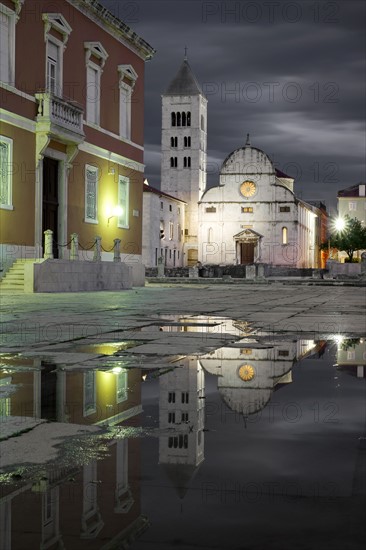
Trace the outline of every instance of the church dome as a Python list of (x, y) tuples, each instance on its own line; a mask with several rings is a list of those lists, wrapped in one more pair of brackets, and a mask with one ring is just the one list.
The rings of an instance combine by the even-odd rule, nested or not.
[(263, 389), (245, 388), (236, 388), (220, 387), (219, 391), (223, 400), (231, 410), (240, 414), (248, 415), (257, 413), (264, 408), (271, 398), (272, 390), (267, 388)]
[(275, 168), (269, 156), (263, 150), (251, 146), (248, 139), (245, 146), (235, 150), (227, 156), (222, 165), (220, 173), (222, 175), (230, 174), (253, 175), (257, 176), (262, 174), (275, 175)]

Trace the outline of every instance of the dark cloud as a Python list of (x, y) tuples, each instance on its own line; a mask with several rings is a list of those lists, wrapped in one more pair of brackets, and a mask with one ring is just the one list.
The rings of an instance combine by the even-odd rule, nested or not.
[(335, 207), (337, 190), (366, 179), (364, 166), (365, 126), (364, 42), (366, 5), (363, 1), (255, 1), (227, 2), (187, 0), (125, 2), (102, 0), (105, 5), (134, 29), (158, 51), (152, 61), (146, 64), (145, 126), (145, 151), (146, 174), (152, 185), (160, 184), (161, 94), (177, 72), (187, 44), (190, 64), (208, 97), (208, 127), (209, 185), (217, 184), (220, 165), (229, 152), (242, 145), (247, 132), (251, 132), (253, 144), (268, 153), (278, 165), (297, 177), (295, 190), (306, 199), (323, 199)]

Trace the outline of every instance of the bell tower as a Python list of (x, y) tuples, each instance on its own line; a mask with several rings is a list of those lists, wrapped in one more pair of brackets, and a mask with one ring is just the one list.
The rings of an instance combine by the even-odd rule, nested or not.
[(185, 245), (185, 265), (194, 265), (198, 258), (198, 203), (206, 188), (207, 129), (207, 100), (191, 68), (186, 55), (176, 75), (162, 96), (162, 144), (161, 167), (161, 190), (186, 202), (185, 233), (183, 237)]

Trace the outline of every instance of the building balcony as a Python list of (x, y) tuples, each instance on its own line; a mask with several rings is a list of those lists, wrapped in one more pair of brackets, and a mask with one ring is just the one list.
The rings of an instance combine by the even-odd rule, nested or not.
[(35, 94), (38, 104), (38, 113), (36, 119), (37, 126), (36, 131), (41, 133), (45, 133), (62, 142), (67, 143), (79, 144), (84, 140), (85, 136), (83, 129), (83, 117), (84, 113), (83, 109), (74, 102), (56, 96), (49, 92), (44, 92)]

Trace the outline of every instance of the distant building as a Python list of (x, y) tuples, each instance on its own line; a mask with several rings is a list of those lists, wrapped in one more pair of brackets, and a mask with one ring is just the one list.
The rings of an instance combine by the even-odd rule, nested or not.
[(357, 218), (364, 226), (366, 222), (366, 201), (365, 190), (366, 186), (363, 182), (339, 191), (337, 196), (338, 202), (338, 215), (343, 218), (347, 215), (351, 218)]
[(163, 256), (163, 262), (166, 267), (183, 267), (184, 261), (185, 203), (177, 198), (157, 189), (145, 183), (143, 187), (143, 237), (142, 260), (146, 267), (156, 267), (158, 264), (158, 258)]
[(162, 145), (161, 190), (186, 202), (186, 228), (184, 237), (185, 265), (193, 265), (198, 261), (204, 264), (223, 264), (228, 265), (260, 263), (301, 268), (311, 268), (324, 267), (324, 259), (320, 253), (319, 246), (326, 231), (326, 218), (325, 209), (298, 199), (294, 192), (294, 179), (276, 169), (268, 156), (261, 150), (251, 146), (248, 137), (246, 145), (236, 150), (227, 157), (222, 166), (218, 185), (208, 189), (206, 185), (207, 157), (207, 100), (185, 57), (178, 72), (162, 96)]
[(121, 239), (122, 261), (129, 260), (133, 269), (142, 262), (142, 220), (143, 156), (144, 149), (143, 130), (144, 64), (154, 53), (153, 48), (96, 0), (54, 0), (48, 3), (34, 0), (0, 1), (1, 21), (1, 47), (0, 84), (2, 98), (0, 142), (1, 165), (1, 231), (0, 254), (2, 269), (6, 270), (17, 258), (42, 258), (44, 250), (44, 230), (53, 230), (53, 258), (70, 259), (70, 234), (77, 233), (80, 245), (80, 259), (92, 259), (93, 251), (81, 250), (91, 248), (97, 235), (102, 238), (103, 260), (113, 260), (113, 239)]

